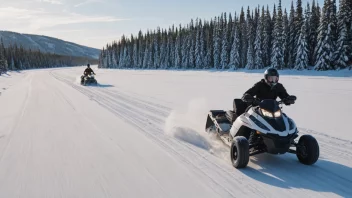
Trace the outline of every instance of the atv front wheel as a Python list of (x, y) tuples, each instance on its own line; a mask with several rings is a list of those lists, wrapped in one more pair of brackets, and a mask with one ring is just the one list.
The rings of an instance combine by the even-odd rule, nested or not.
[(231, 151), (230, 153), (231, 157), (231, 161), (234, 167), (240, 169), (238, 168), (242, 168), (246, 167), (249, 161), (249, 145), (248, 141), (245, 137), (241, 136), (238, 136), (234, 138), (231, 145)]
[(308, 165), (312, 165), (313, 164), (318, 160), (319, 156), (319, 146), (317, 141), (313, 136), (309, 135), (304, 135), (300, 137), (296, 150), (296, 155), (299, 160), (302, 164)]

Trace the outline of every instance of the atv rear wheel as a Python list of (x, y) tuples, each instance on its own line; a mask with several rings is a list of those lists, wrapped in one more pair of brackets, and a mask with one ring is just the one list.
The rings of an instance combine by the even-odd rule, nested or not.
[(299, 160), (302, 164), (308, 165), (312, 165), (313, 164), (318, 160), (319, 156), (319, 146), (317, 141), (313, 136), (309, 135), (304, 135), (300, 137), (296, 150), (296, 155)]
[(249, 161), (249, 145), (248, 141), (245, 137), (241, 136), (236, 136), (238, 137), (234, 137), (234, 138), (231, 145), (231, 151), (230, 153), (231, 157), (231, 161), (234, 167), (237, 168), (242, 168), (246, 167)]

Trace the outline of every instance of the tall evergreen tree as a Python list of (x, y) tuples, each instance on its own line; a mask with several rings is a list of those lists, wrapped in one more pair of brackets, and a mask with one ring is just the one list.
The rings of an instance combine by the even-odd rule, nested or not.
[(214, 61), (214, 68), (219, 69), (220, 67), (220, 61), (221, 47), (220, 30), (220, 24), (218, 21), (214, 27), (213, 41), (214, 49), (213, 53)]
[(5, 50), (2, 38), (1, 37), (0, 52), (0, 76), (2, 72), (3, 73), (4, 73), (8, 70), (8, 66), (7, 61), (5, 57), (5, 53), (4, 52)]
[(181, 64), (181, 59), (182, 61), (181, 56), (181, 28), (178, 34), (177, 32), (177, 35), (175, 43), (175, 62), (174, 64), (175, 68), (180, 68)]
[(283, 47), (284, 65), (285, 69), (286, 68), (288, 67), (289, 59), (290, 45), (289, 47), (290, 38), (288, 37), (290, 28), (289, 27), (289, 22), (288, 15), (286, 9), (284, 10), (283, 21), (283, 35), (284, 33)]
[(317, 56), (316, 61), (317, 59), (314, 69), (317, 70), (329, 70), (333, 67), (331, 59), (332, 59), (331, 55), (333, 51), (333, 34), (331, 28), (331, 24), (330, 17), (331, 15), (330, 0), (325, 0), (324, 3), (322, 16), (320, 25), (319, 29), (318, 42), (316, 52)]
[(223, 69), (227, 69), (229, 56), (228, 53), (228, 39), (227, 41), (228, 35), (228, 29), (225, 25), (224, 29), (225, 28), (223, 32), (222, 38), (222, 42), (221, 57), (220, 56), (221, 60), (220, 64), (222, 68)]
[(196, 62), (195, 63), (196, 69), (200, 69), (203, 65), (203, 59), (204, 59), (202, 55), (203, 55), (202, 52), (202, 44), (201, 46), (202, 40), (201, 36), (202, 30), (202, 28), (201, 21), (200, 21), (197, 27), (196, 38), (195, 55)]
[(195, 68), (195, 38), (193, 34), (194, 31), (191, 31), (191, 33), (189, 42), (190, 44), (189, 53), (188, 57), (189, 55), (189, 67), (193, 69)]
[[(301, 70), (307, 69), (308, 65), (308, 61), (309, 61), (308, 57), (308, 53), (307, 34), (307, 30), (309, 27), (307, 29), (306, 24), (308, 23), (303, 23), (303, 25), (300, 31), (300, 35), (298, 41), (298, 45), (297, 49), (295, 65), (294, 69)], [(309, 21), (309, 16), (310, 15), (306, 14), (306, 21)]]
[(348, 0), (341, 0), (340, 3), (340, 7), (338, 15), (338, 33), (339, 31), (338, 38), (337, 49), (335, 53), (335, 63), (336, 67), (342, 69), (347, 67), (350, 59), (351, 53), (352, 53), (350, 44), (351, 40), (351, 38), (349, 32), (349, 28), (351, 25), (350, 13), (352, 12), (352, 8), (348, 8)]
[(272, 58), (271, 63), (272, 61), (272, 67), (278, 69), (282, 69), (284, 64), (283, 55), (283, 41), (284, 37), (283, 32), (283, 18), (281, 4), (281, 0), (279, 0), (278, 11), (278, 12), (275, 24), (274, 33), (274, 42), (272, 54)]
[(300, 30), (301, 31), (303, 25), (304, 19), (303, 13), (302, 0), (297, 0), (296, 2), (296, 6), (294, 22), (294, 36), (295, 34), (294, 43), (294, 51), (293, 58), (295, 59), (297, 55), (296, 54), (298, 50), (298, 38), (299, 38), (301, 34)]
[(317, 44), (318, 30), (320, 22), (320, 10), (318, 6), (316, 5), (315, 0), (313, 0), (312, 6), (311, 15), (309, 22), (309, 26), (310, 34), (307, 39), (308, 41), (308, 46), (309, 54), (308, 52), (309, 61), (309, 65), (314, 65), (316, 60), (316, 56), (315, 51)]
[(271, 24), (271, 17), (270, 12), (268, 6), (267, 7), (264, 21), (264, 30), (263, 49), (263, 58), (264, 66), (269, 66), (271, 63), (271, 57), (272, 39), (272, 34), (273, 30)]
[(241, 62), (240, 50), (239, 50), (241, 42), (240, 41), (240, 34), (239, 36), (240, 29), (239, 31), (240, 27), (238, 23), (235, 26), (234, 36), (233, 37), (234, 39), (232, 43), (233, 43), (231, 49), (230, 55), (229, 68), (233, 70), (237, 69), (240, 66)]
[(263, 20), (258, 20), (257, 28), (256, 31), (256, 35), (254, 47), (254, 54), (255, 52), (254, 61), (254, 68), (257, 69), (261, 69), (264, 67), (263, 58), (263, 47), (262, 43), (263, 39)]
[(248, 40), (247, 33), (247, 25), (243, 8), (243, 6), (241, 10), (239, 22), (241, 27), (239, 32), (241, 44), (240, 49), (241, 61), (242, 61), (240, 66), (241, 68), (245, 66), (247, 61), (247, 44)]

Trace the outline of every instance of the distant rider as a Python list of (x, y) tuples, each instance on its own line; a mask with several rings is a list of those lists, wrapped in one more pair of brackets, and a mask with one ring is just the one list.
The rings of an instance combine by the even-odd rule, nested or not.
[(81, 82), (82, 84), (84, 80), (84, 76), (85, 77), (92, 74), (92, 72), (95, 76), (96, 75), (92, 69), (90, 68), (90, 64), (87, 64), (87, 67), (84, 71), (84, 75), (81, 76)]
[(87, 68), (85, 69), (84, 74), (85, 76), (90, 75), (93, 73), (95, 75), (94, 71), (90, 68), (90, 64), (87, 64)]

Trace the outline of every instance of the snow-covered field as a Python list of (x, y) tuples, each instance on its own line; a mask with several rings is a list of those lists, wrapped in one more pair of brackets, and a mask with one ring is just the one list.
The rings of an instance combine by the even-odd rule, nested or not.
[(207, 112), (211, 109), (231, 109), (233, 99), (239, 96), (263, 76), (259, 72), (163, 71), (106, 70), (96, 69), (99, 87), (82, 87), (77, 80), (85, 68), (75, 68), (32, 70), (11, 73), (0, 77), (0, 197), (24, 197), (29, 198), (50, 197), (81, 198), (98, 197), (213, 197), (349, 197), (352, 193), (352, 132), (349, 125), (351, 121), (352, 75), (351, 71), (328, 73), (305, 72), (301, 73), (287, 72), (279, 78), (290, 94), (297, 95), (297, 103), (282, 109), (299, 124), (301, 134), (313, 134), (319, 141), (321, 152), (320, 160), (314, 166), (306, 166), (299, 163), (295, 155), (289, 154), (278, 156), (263, 154), (252, 157), (246, 169), (237, 170), (230, 164), (228, 149), (209, 137), (204, 130)]

